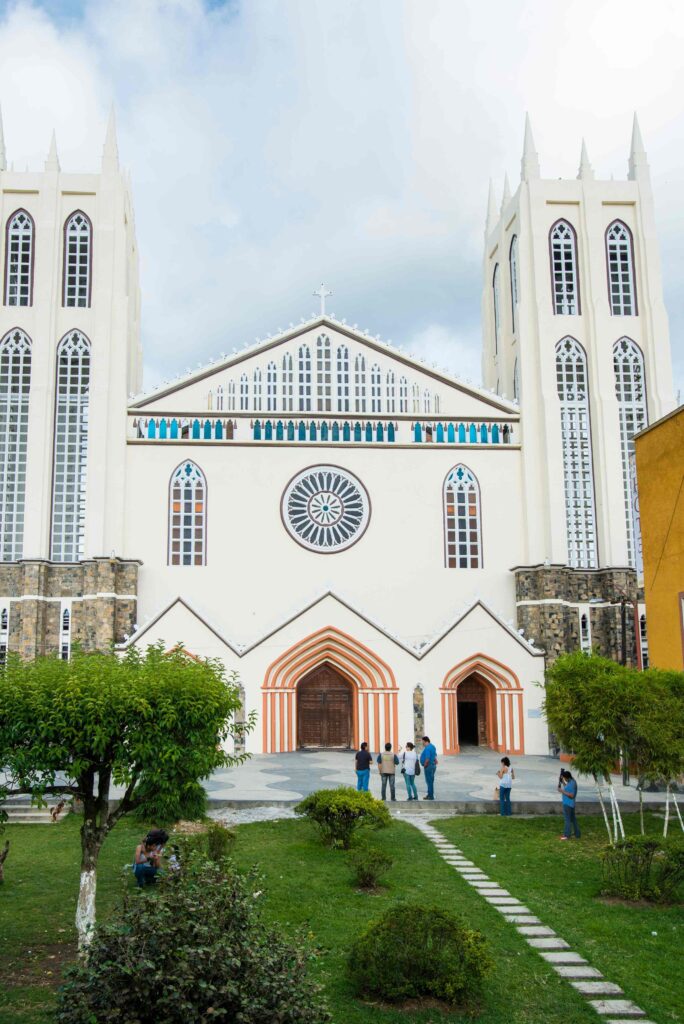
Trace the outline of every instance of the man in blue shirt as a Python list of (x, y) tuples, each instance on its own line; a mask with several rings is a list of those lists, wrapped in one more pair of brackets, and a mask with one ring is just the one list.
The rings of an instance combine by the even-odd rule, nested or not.
[(569, 771), (563, 770), (560, 777), (559, 790), (562, 795), (562, 800), (564, 816), (564, 834), (560, 837), (563, 841), (570, 839), (572, 830), (574, 829), (574, 838), (580, 839), (580, 831), (576, 817), (575, 808), (577, 793), (577, 783)]
[(434, 781), (437, 764), (437, 754), (435, 745), (431, 743), (429, 736), (422, 736), (423, 750), (420, 756), (420, 763), (423, 768), (427, 787), (427, 795), (423, 798), (429, 800), (434, 800)]

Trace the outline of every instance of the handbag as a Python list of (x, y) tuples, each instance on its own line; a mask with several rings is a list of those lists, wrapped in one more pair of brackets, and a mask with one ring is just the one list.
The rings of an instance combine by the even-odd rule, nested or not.
[(416, 759), (415, 768), (415, 777), (419, 777), (421, 773), (421, 768), (420, 763), (418, 759)]

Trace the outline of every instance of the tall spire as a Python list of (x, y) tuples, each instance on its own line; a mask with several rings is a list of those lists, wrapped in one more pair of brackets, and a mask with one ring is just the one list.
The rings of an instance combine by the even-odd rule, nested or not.
[(503, 193), (502, 198), (501, 211), (503, 212), (507, 206), (511, 199), (511, 195), (509, 181), (507, 173), (506, 172), (504, 179)]
[(7, 169), (6, 155), (2, 116), (2, 112), (0, 107), (0, 172)]
[(540, 177), (540, 168), (538, 155), (536, 151), (530, 121), (529, 114), (526, 112), (525, 121), (525, 125), (523, 155), (521, 163), (521, 180), (526, 181)]
[(595, 176), (593, 168), (590, 163), (584, 138), (582, 138), (581, 153), (579, 168), (579, 171), (577, 177), (580, 180), (593, 180)]
[(55, 131), (53, 129), (49, 151), (45, 163), (45, 171), (53, 171), (60, 172), (60, 167), (59, 160), (57, 152), (56, 137)]
[(114, 105), (112, 104), (110, 111), (103, 150), (102, 161), (102, 171), (109, 170), (116, 171), (119, 167), (118, 149), (116, 131), (116, 127)]
[(629, 161), (629, 169), (628, 178), (631, 180), (649, 176), (649, 167), (636, 112), (634, 112), (633, 125)]
[(486, 225), (486, 233), (490, 234), (496, 224), (498, 216), (493, 182), (490, 177), (489, 186)]

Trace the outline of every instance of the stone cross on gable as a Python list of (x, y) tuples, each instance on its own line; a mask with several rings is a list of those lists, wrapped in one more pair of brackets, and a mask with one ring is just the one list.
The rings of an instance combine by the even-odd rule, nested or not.
[(318, 290), (314, 291), (313, 295), (319, 297), (321, 305), (320, 311), (321, 315), (325, 315), (325, 299), (333, 294), (332, 291), (326, 289), (323, 282)]

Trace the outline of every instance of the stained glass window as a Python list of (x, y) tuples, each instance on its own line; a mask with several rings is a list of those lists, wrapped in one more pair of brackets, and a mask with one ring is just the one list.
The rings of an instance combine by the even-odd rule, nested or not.
[(185, 461), (178, 466), (171, 476), (169, 498), (169, 548), (168, 561), (170, 565), (181, 566), (201, 566), (206, 564), (206, 532), (207, 490), (205, 477), (200, 468), (192, 461)]
[(447, 568), (482, 568), (481, 516), (480, 507), (480, 491), (478, 481), (470, 469), (463, 465), (457, 465), (449, 473), (445, 481), (443, 497), (445, 525), (445, 560)]

